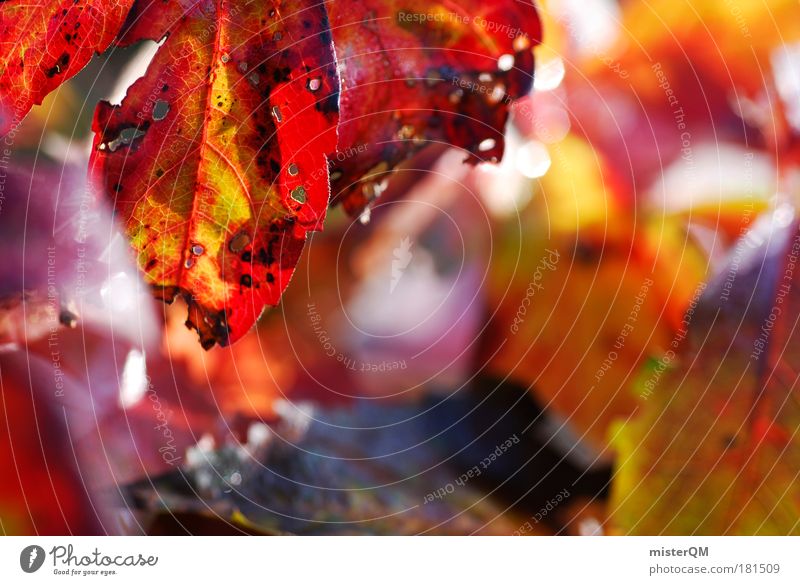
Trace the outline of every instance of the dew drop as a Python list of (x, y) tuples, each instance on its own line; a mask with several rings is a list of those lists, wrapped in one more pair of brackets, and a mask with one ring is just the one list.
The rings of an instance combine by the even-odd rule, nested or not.
[(488, 138), (479, 143), (478, 148), (479, 152), (487, 152), (495, 148), (496, 144), (496, 140), (492, 138)]
[(192, 246), (191, 251), (195, 256), (200, 256), (204, 254), (205, 250), (203, 246), (199, 244), (196, 244)]
[(247, 62), (240, 62), (238, 66), (239, 71), (242, 73), (246, 73), (248, 69), (248, 65)]
[(228, 54), (227, 53), (223, 53), (221, 56), (221, 59), (222, 63), (226, 63), (229, 62), (230, 58)]
[(276, 120), (279, 123), (283, 121), (282, 115), (279, 107), (277, 106), (273, 106), (272, 110), (272, 114)]
[(288, 168), (288, 172), (290, 176), (297, 176), (299, 173), (299, 168), (296, 163), (291, 163)]
[(273, 35), (273, 40), (276, 42), (278, 42), (282, 40), (282, 33), (279, 31)]
[(258, 85), (260, 81), (260, 77), (258, 73), (253, 72), (248, 76), (248, 80), (253, 86), (257, 86)]
[(308, 82), (307, 86), (310, 91), (314, 92), (320, 89), (321, 85), (321, 78), (317, 77), (318, 78), (313, 78), (308, 80)]

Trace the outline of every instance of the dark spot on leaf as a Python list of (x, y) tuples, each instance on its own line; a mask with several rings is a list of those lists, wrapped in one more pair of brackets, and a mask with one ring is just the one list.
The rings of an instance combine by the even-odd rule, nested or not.
[(64, 326), (71, 328), (75, 328), (78, 320), (77, 315), (66, 309), (62, 309), (59, 314), (59, 322)]
[(261, 248), (258, 253), (258, 260), (261, 264), (268, 265), (272, 265), (275, 261), (274, 257), (271, 252), (272, 251), (268, 252), (265, 248)]
[(273, 78), (276, 83), (282, 83), (287, 81), (290, 79), (291, 69), (287, 67), (282, 68), (276, 68), (273, 73)]
[(323, 99), (318, 101), (315, 106), (317, 110), (324, 114), (335, 114), (339, 112), (339, 92), (333, 92)]
[(50, 68), (45, 71), (45, 75), (49, 78), (51, 78), (58, 74), (62, 73), (66, 68), (69, 63), (70, 57), (68, 53), (64, 52), (61, 56), (58, 61), (54, 66)]

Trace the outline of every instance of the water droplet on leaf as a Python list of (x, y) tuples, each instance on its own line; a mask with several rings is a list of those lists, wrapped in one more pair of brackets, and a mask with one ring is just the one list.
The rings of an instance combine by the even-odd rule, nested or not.
[(492, 138), (488, 138), (479, 143), (478, 148), (479, 152), (487, 152), (495, 148), (496, 144), (496, 140)]

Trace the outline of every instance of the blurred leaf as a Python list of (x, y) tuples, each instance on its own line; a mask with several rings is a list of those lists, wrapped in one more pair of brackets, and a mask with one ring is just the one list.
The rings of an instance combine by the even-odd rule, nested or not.
[(4, 477), (0, 483), (0, 535), (39, 535), (92, 534), (99, 532), (99, 518), (87, 496), (81, 477), (75, 454), (70, 445), (63, 415), (48, 393), (53, 391), (54, 383), (49, 384), (48, 392), (35, 392), (26, 384), (30, 377), (30, 363), (4, 356), (0, 360), (0, 464)]
[[(488, 335), (487, 354), (493, 356), (488, 368), (498, 377), (506, 376), (533, 389), (541, 405), (551, 409), (578, 431), (578, 437), (602, 452), (611, 420), (630, 415), (637, 404), (628, 389), (631, 379), (647, 356), (669, 346), (688, 303), (704, 274), (705, 261), (679, 222), (637, 209), (601, 155), (582, 139), (572, 136), (553, 147), (553, 166), (539, 182), (529, 206), (521, 213), (521, 224), (509, 220), (497, 240), (500, 250), (492, 268), (490, 301), (498, 309)], [(535, 189), (530, 182), (521, 188)]]
[(640, 376), (637, 386), (641, 410), (636, 418), (618, 429), (614, 443), (619, 453), (611, 506), (612, 520), (617, 530), (633, 534), (800, 534), (800, 442), (797, 436), (800, 420), (796, 391), (800, 369), (797, 332), (800, 303), (797, 268), (800, 240), (797, 222), (788, 223), (792, 213), (781, 207), (772, 217), (764, 217), (736, 246), (729, 263), (710, 284), (694, 311), (686, 314), (691, 323), (688, 351), (682, 355), (663, 353), (654, 358)]

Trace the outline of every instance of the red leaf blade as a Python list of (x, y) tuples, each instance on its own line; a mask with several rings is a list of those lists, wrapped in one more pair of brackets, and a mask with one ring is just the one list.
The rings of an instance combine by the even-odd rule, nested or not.
[(41, 104), (45, 96), (83, 68), (95, 53), (103, 52), (111, 43), (124, 21), (133, 0), (42, 0), (32, 3), (26, 0), (8, 0), (0, 4), (0, 94), (0, 135), (5, 135), (15, 127), (34, 105)]
[(188, 326), (197, 329), (204, 347), (233, 343), (251, 328), (266, 305), (276, 305), (290, 279), (305, 242), (307, 232), (321, 228), (329, 198), (326, 155), (336, 148), (338, 85), (325, 7), (306, 0), (284, 3), (216, 2), (208, 0), (186, 7), (174, 2), (167, 21), (160, 7), (136, 6), (131, 15), (137, 24), (124, 42), (137, 40), (138, 31), (152, 30), (156, 39), (166, 30), (170, 33), (144, 77), (132, 86), (121, 106), (99, 104), (94, 121), (95, 141), (92, 168), (108, 195), (115, 199), (117, 212), (124, 224), (148, 280), (168, 302), (180, 293), (190, 305)]
[(340, 141), (331, 176), (335, 199), (352, 215), (358, 215), (380, 192), (387, 173), (429, 143), (443, 143), (465, 149), (473, 162), (502, 158), (504, 129), (512, 101), (526, 94), (532, 84), (533, 64), (532, 47), (541, 41), (540, 23), (533, 3), (514, 1), (486, 2), (471, 0), (456, 3), (446, 0), (432, 3), (424, 0), (402, 1), (370, 0), (363, 2), (334, 1), (328, 4), (342, 82)]

